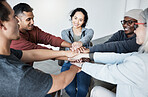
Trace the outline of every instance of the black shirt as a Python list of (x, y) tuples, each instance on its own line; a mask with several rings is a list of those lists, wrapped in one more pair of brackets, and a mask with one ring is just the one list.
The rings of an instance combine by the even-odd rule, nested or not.
[(52, 78), (50, 74), (43, 73), (42, 71), (33, 68), (33, 67), (26, 64), (20, 61), (20, 59), (22, 56), (22, 51), (18, 50), (11, 49), (11, 55), (8, 56), (4, 55), (0, 55), (0, 97), (44, 97), (46, 94), (50, 89), (52, 85)]

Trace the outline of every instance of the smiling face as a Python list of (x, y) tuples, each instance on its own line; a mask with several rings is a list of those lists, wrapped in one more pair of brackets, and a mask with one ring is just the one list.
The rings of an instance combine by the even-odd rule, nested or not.
[(8, 15), (9, 19), (10, 20), (6, 21), (3, 22), (3, 26), (1, 28), (3, 31), (2, 36), (3, 34), (3, 37), (7, 38), (9, 40), (15, 40), (20, 38), (18, 26), (17, 22), (18, 24), (18, 22), (14, 16), (14, 12), (10, 6), (9, 6), (7, 2), (3, 2), (3, 4), (7, 7), (10, 12), (10, 13), (9, 17)]
[(134, 23), (138, 22), (136, 21), (138, 20), (128, 17), (124, 17), (123, 23), (122, 24), (126, 35), (134, 35), (134, 29), (135, 31), (134, 27)]
[(22, 31), (32, 30), (34, 25), (34, 17), (33, 12), (27, 12), (23, 11), (23, 13), (21, 13), (17, 16), (15, 17), (17, 18), (19, 22), (18, 23), (20, 26), (20, 31), (24, 32)]
[[(144, 43), (145, 38), (146, 34), (146, 28), (144, 24), (139, 24), (138, 27), (134, 32), (136, 35), (136, 43), (140, 45)], [(139, 23), (141, 22), (139, 21), (138, 21)]]
[(74, 28), (81, 28), (84, 22), (84, 14), (83, 13), (78, 11), (79, 12), (76, 12), (72, 18), (72, 23)]

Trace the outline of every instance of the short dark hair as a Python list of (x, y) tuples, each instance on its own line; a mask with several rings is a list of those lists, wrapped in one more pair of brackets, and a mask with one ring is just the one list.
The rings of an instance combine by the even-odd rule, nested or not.
[(83, 22), (82, 27), (85, 27), (88, 20), (88, 15), (85, 9), (81, 8), (78, 8), (74, 9), (71, 13), (70, 18), (71, 16), (71, 21), (72, 19), (72, 18), (75, 14), (77, 12), (82, 12), (84, 15), (84, 24)]
[(14, 10), (16, 16), (21, 13), (23, 13), (23, 11), (28, 12), (32, 12), (33, 11), (33, 7), (32, 9), (28, 4), (24, 3), (20, 3), (16, 5), (13, 7), (13, 11)]
[(9, 9), (1, 2), (6, 2), (6, 0), (0, 0), (0, 20), (3, 21), (9, 21), (9, 17), (10, 13)]

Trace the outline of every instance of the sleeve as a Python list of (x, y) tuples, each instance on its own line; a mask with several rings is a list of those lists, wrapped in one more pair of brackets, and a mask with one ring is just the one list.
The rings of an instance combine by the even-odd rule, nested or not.
[(38, 32), (37, 30), (38, 34), (38, 43), (47, 44), (45, 45), (50, 44), (51, 46), (60, 47), (61, 47), (61, 44), (64, 40), (59, 37), (57, 37), (51, 34), (47, 33), (46, 33), (40, 29), (38, 27)]
[(82, 68), (82, 72), (83, 71), (95, 78), (101, 80), (111, 83), (116, 84), (123, 84), (136, 85), (141, 84), (143, 80), (140, 80), (145, 78), (145, 75), (144, 75), (146, 71), (145, 71), (146, 69), (144, 63), (141, 59), (136, 57), (137, 56), (132, 56), (128, 58), (121, 64), (106, 64), (106, 65), (90, 63), (84, 63)]
[(43, 72), (36, 69), (30, 68), (32, 69), (27, 70), (24, 75), (22, 79), (20, 80), (19, 93), (18, 91), (19, 95), (18, 97), (27, 97), (29, 94), (29, 97), (45, 97), (45, 96), (48, 92), (50, 89), (52, 85), (52, 78), (50, 74), (43, 73)]
[(11, 48), (19, 50), (24, 50), (37, 49), (48, 49), (48, 48), (43, 46), (37, 45), (36, 44), (29, 41), (28, 41), (22, 37), (18, 40), (13, 40), (11, 43)]
[(119, 41), (111, 42), (101, 44), (93, 45), (95, 46), (88, 48), (90, 49), (90, 53), (97, 52), (111, 52), (122, 53), (135, 52), (139, 50), (137, 49), (141, 46), (136, 43), (136, 38), (134, 38), (130, 40)]
[(18, 50), (10, 49), (11, 53), (13, 53), (13, 55), (14, 55), (19, 59), (21, 59), (22, 55), (23, 54), (21, 50)]
[(72, 43), (70, 39), (69, 40), (69, 35), (66, 30), (62, 30), (61, 35), (62, 39), (70, 43)]
[(84, 32), (86, 33), (84, 37), (79, 40), (80, 41), (84, 44), (82, 45), (85, 45), (89, 43), (93, 37), (94, 33), (95, 32), (91, 29), (88, 29)]
[(115, 53), (105, 53), (99, 52), (95, 52), (93, 56), (94, 60), (94, 62), (106, 64), (115, 64), (116, 63), (117, 64), (122, 63), (124, 59), (128, 57), (133, 55), (134, 54), (136, 53), (125, 53), (127, 54), (121, 53), (123, 54)]

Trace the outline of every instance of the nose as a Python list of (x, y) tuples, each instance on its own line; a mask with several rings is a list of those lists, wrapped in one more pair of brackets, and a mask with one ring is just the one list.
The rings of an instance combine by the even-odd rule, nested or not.
[(34, 20), (32, 18), (31, 20), (31, 24), (34, 24)]

